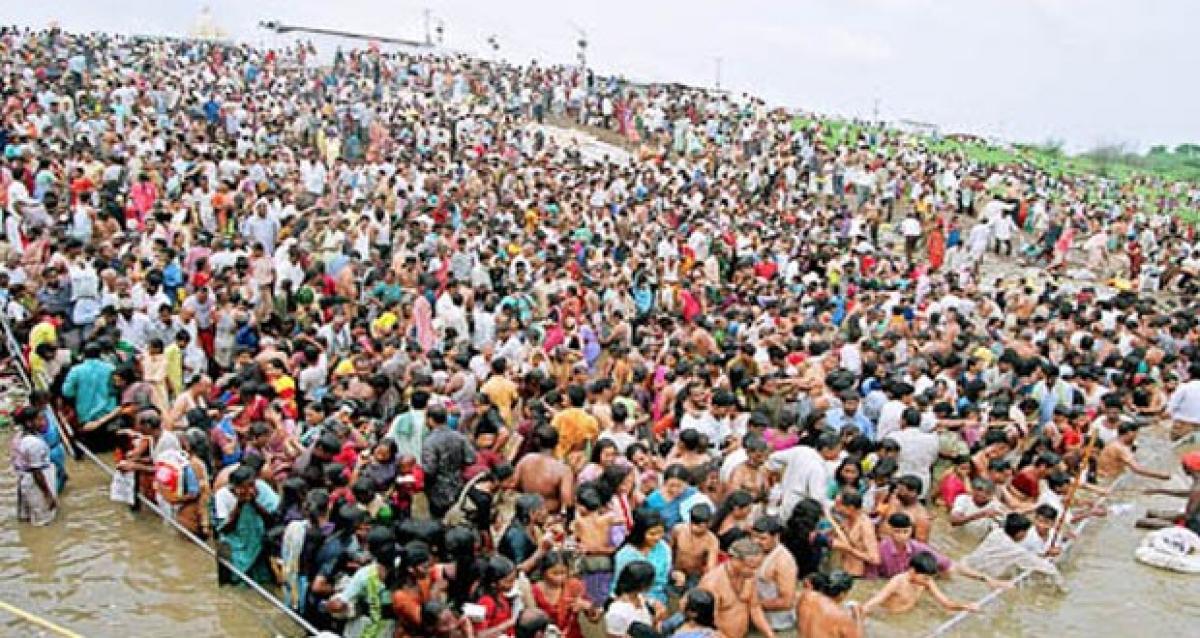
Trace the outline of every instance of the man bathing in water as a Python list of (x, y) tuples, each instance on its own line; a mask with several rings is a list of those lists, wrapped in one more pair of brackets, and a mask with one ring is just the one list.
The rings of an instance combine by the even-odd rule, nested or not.
[(907, 570), (891, 578), (885, 587), (863, 605), (863, 613), (868, 614), (880, 607), (892, 614), (904, 613), (912, 610), (926, 590), (945, 610), (954, 612), (961, 611), (979, 612), (979, 605), (951, 600), (938, 587), (934, 579), (939, 571), (939, 562), (931, 553), (923, 551), (912, 556)]
[(758, 599), (756, 584), (756, 573), (763, 560), (763, 549), (750, 538), (743, 538), (733, 543), (729, 550), (730, 560), (705, 574), (699, 586), (713, 595), (716, 605), (716, 624), (718, 629), (727, 636), (747, 636), (751, 623), (765, 638), (774, 638), (776, 634), (768, 622)]
[(864, 635), (862, 607), (847, 608), (844, 604), (854, 583), (854, 578), (844, 571), (836, 570), (827, 575), (817, 571), (804, 581), (804, 589), (800, 592), (796, 608), (797, 622), (797, 635), (805, 637), (858, 638)]
[(1170, 480), (1170, 474), (1155, 471), (1140, 465), (1137, 461), (1133, 450), (1139, 426), (1133, 423), (1121, 423), (1118, 428), (1118, 434), (1116, 438), (1106, 443), (1098, 455), (1096, 472), (1099, 479), (1110, 482), (1114, 481), (1127, 469), (1139, 475), (1160, 480)]
[(1148, 510), (1146, 516), (1136, 523), (1137, 527), (1147, 529), (1159, 529), (1173, 526), (1180, 522), (1192, 520), (1200, 517), (1200, 451), (1192, 451), (1183, 455), (1180, 461), (1185, 475), (1192, 480), (1190, 488), (1180, 489), (1152, 488), (1145, 491), (1146, 495), (1162, 495), (1187, 499), (1182, 512), (1167, 510)]

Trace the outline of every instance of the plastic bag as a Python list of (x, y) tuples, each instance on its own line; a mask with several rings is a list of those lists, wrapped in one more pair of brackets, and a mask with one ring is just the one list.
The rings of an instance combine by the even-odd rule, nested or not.
[(133, 506), (136, 501), (135, 475), (131, 472), (117, 472), (113, 477), (110, 486), (110, 500)]

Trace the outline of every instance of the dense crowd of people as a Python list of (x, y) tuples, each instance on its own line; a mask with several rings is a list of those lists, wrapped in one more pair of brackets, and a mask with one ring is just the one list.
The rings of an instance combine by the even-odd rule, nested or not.
[[(607, 636), (860, 636), (865, 616), (910, 611), (926, 593), (947, 610), (975, 609), (944, 594), (938, 583), (955, 576), (1003, 588), (1019, 570), (1059, 577), (1053, 561), (1072, 522), (1101, 513), (1106, 486), (1127, 471), (1164, 479), (1134, 453), (1140, 428), (1163, 422), (1180, 438), (1200, 425), (1200, 322), (1191, 299), (1200, 273), (1200, 242), (1174, 212), (1200, 203), (1197, 185), (1042, 173), (1028, 165), (987, 166), (930, 149), (922, 138), (864, 122), (844, 137), (752, 98), (671, 85), (636, 85), (571, 67), (486, 62), (464, 56), (340, 49), (327, 65), (309, 45), (281, 48), (0, 28), (0, 194), (4, 223), (0, 307), (21, 341), (34, 387), (12, 443), (22, 518), (40, 525), (53, 521), (74, 444), (115, 453), (114, 498), (135, 505), (138, 492), (238, 566), (223, 582), (254, 578), (318, 628), (353, 636), (538, 636), (581, 637), (598, 625)], [(598, 159), (541, 124), (565, 120), (624, 139), (629, 151)], [(978, 539), (978, 548), (956, 561), (938, 549), (945, 534)], [(1183, 509), (1157, 518), (1200, 526), (1198, 491)], [(848, 605), (859, 578), (886, 583)], [(1200, 477), (1200, 459), (1187, 456), (1184, 470)]]

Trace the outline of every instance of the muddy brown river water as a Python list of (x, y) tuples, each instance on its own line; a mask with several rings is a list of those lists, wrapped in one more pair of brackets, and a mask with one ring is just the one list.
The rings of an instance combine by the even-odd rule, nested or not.
[[(64, 495), (59, 519), (49, 528), (15, 524), (14, 477), (5, 459), (0, 480), (0, 599), (88, 637), (133, 636), (243, 637), (300, 636), (304, 632), (279, 611), (247, 590), (216, 587), (214, 561), (147, 511), (135, 513), (108, 500), (108, 476), (91, 462), (68, 462), (73, 477)], [(1112, 501), (1119, 506), (1114, 514), (1090, 525), (1078, 542), (1064, 570), (1069, 589), (1065, 594), (1033, 582), (1013, 591), (957, 627), (951, 636), (1194, 636), (1200, 619), (1200, 578), (1157, 570), (1134, 562), (1132, 554), (1142, 535), (1132, 524), (1145, 507), (1179, 506), (1179, 500), (1139, 495), (1153, 481), (1137, 478), (1125, 482)], [(951, 616), (925, 600), (913, 614), (868, 621), (871, 636), (921, 637)], [(1157, 468), (1176, 471), (1170, 486), (1184, 486), (1173, 452), (1158, 430), (1150, 430), (1140, 438), (1139, 459)], [(942, 520), (934, 533), (937, 545), (955, 558), (971, 550)], [(949, 596), (972, 601), (987, 593), (983, 585), (957, 578), (943, 584)], [(24, 621), (0, 613), (0, 636), (46, 636)], [(877, 583), (859, 582), (852, 597), (862, 601), (878, 588)], [(0, 440), (7, 450), (7, 432)]]
[[(5, 452), (0, 477), (0, 583), (0, 599), (87, 637), (185, 636), (189, 638), (299, 636), (305, 633), (280, 612), (248, 590), (217, 586), (214, 559), (169, 528), (150, 511), (135, 512), (108, 500), (109, 476), (90, 461), (67, 461), (71, 479), (61, 499), (59, 518), (49, 527), (35, 527), (16, 523), (15, 479)], [(0, 612), (0, 636), (42, 636), (34, 626)], [(0, 440), (6, 453), (9, 440), (7, 431)]]

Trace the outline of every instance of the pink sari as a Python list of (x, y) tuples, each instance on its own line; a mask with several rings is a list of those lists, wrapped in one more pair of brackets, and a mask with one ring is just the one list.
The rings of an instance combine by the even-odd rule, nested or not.
[(416, 299), (413, 306), (413, 319), (416, 335), (416, 339), (421, 346), (423, 351), (427, 352), (432, 349), (436, 341), (436, 336), (432, 324), (432, 308), (429, 302), (424, 295), (419, 295)]

